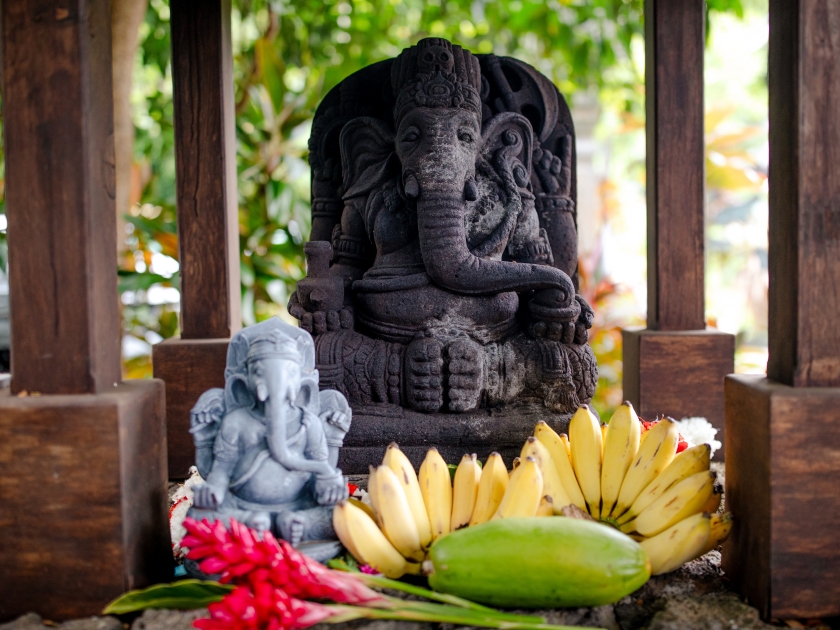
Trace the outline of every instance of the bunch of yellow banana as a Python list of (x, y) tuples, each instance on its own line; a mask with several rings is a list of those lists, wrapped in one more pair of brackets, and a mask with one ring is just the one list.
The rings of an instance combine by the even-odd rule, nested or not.
[(351, 499), (338, 505), (333, 512), (333, 524), (339, 539), (357, 560), (390, 577), (419, 572), (420, 564), (432, 542), (451, 531), (500, 518), (554, 514), (553, 505), (567, 505), (568, 499), (546, 448), (532, 437), (522, 450), (522, 461), (509, 474), (499, 453), (492, 453), (481, 468), (475, 454), (464, 455), (452, 478), (447, 465), (435, 447), (429, 450), (417, 476), (407, 458), (393, 442), (387, 449), (381, 466), (371, 467), (368, 485), (370, 505)]
[(642, 423), (629, 403), (625, 402), (614, 414), (608, 425), (601, 425), (586, 406), (579, 408), (570, 421), (568, 442), (543, 423), (538, 424), (534, 435), (551, 448), (558, 471), (571, 467), (574, 475), (568, 473), (562, 478), (570, 498), (578, 490), (586, 506), (572, 501), (595, 518), (612, 525), (639, 541), (650, 557), (653, 575), (666, 573), (714, 548), (728, 536), (732, 523), (731, 515), (715, 515), (721, 503), (722, 490), (710, 468), (710, 447), (706, 444), (690, 447), (678, 453), (679, 435), (677, 425), (671, 418), (662, 419), (642, 434)]
[(417, 475), (408, 459), (393, 442), (379, 467), (371, 467), (368, 485), (371, 506), (352, 499), (335, 507), (333, 522), (340, 540), (358, 561), (390, 577), (417, 572), (432, 542), (451, 531), (501, 518), (560, 515), (571, 505), (637, 539), (650, 556), (653, 575), (666, 573), (716, 547), (728, 534), (732, 524), (730, 515), (710, 515), (719, 509), (722, 491), (710, 469), (710, 445), (698, 445), (677, 453), (679, 438), (676, 422), (668, 418), (654, 424), (646, 431), (629, 402), (620, 406), (607, 425), (601, 425), (586, 405), (578, 409), (570, 421), (569, 436), (559, 435), (544, 422), (540, 421), (508, 471), (499, 453), (492, 453), (481, 468), (475, 454), (463, 456), (452, 480), (448, 467), (436, 448), (429, 449)]

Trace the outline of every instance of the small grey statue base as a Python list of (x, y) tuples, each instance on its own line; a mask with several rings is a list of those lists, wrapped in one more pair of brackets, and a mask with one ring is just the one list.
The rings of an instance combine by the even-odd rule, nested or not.
[(191, 412), (191, 430), (196, 446), (196, 466), (206, 482), (195, 487), (194, 503), (187, 516), (197, 519), (228, 521), (233, 518), (257, 531), (269, 531), (320, 560), (334, 556), (340, 549), (332, 524), (332, 508), (348, 495), (347, 483), (337, 465), (340, 447), (350, 426), (352, 413), (344, 395), (332, 390), (319, 391), (313, 339), (306, 331), (274, 318), (243, 330), (232, 337), (228, 353), (224, 389), (210, 389), (201, 396)]

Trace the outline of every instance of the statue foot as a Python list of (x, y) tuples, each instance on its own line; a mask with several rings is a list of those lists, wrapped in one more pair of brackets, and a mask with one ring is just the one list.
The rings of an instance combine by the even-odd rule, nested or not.
[(259, 532), (270, 531), (271, 527), (271, 516), (266, 512), (253, 512), (250, 517), (246, 519), (245, 524), (250, 528)]
[(478, 407), (482, 386), (482, 350), (480, 346), (470, 339), (459, 339), (449, 344), (448, 348), (449, 366), (448, 388), (449, 402), (448, 406), (450, 411), (457, 412), (469, 411)]
[(442, 346), (435, 338), (423, 337), (411, 342), (406, 349), (405, 357), (407, 392), (407, 401), (410, 407), (420, 412), (434, 412), (439, 411), (443, 404), (443, 390), (441, 378), (442, 358)]
[(284, 512), (277, 515), (276, 520), (277, 530), (281, 538), (287, 541), (294, 547), (298, 546), (302, 542), (306, 526), (306, 520), (305, 516), (297, 512)]

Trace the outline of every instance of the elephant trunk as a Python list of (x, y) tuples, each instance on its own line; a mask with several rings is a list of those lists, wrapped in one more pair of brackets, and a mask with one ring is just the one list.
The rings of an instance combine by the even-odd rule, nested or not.
[(462, 191), (445, 193), (426, 190), (421, 187), (417, 205), (419, 241), (423, 259), (429, 277), (439, 286), (457, 293), (478, 295), (512, 291), (555, 289), (562, 291), (569, 304), (574, 298), (575, 290), (570, 278), (566, 273), (551, 266), (493, 260), (476, 256), (467, 247)]

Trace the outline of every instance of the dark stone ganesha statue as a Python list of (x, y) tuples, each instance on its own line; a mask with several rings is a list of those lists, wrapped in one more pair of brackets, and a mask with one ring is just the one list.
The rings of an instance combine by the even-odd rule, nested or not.
[(308, 274), (291, 298), (289, 310), (315, 338), (322, 387), (342, 391), (352, 404), (389, 403), (422, 412), (462, 412), (523, 402), (540, 402), (553, 411), (568, 415), (592, 397), (597, 379), (597, 365), (587, 340), (594, 313), (576, 290), (576, 249), (573, 128), (567, 105), (554, 86), (531, 66), (510, 58), (473, 54), (442, 39), (425, 39), (395, 58), (360, 70), (331, 91), (316, 113), (310, 144), (313, 179), (313, 242), (307, 243)]

